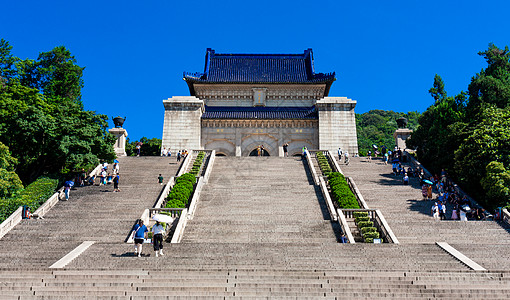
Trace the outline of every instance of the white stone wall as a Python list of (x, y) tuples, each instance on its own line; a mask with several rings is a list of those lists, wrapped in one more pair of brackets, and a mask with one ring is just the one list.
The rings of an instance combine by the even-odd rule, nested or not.
[(319, 112), (319, 148), (322, 150), (330, 150), (336, 152), (340, 146), (344, 151), (346, 150), (352, 155), (357, 154), (358, 152), (357, 138), (355, 116), (354, 109), (357, 102), (345, 97), (326, 97), (316, 102), (317, 108)]
[(162, 147), (169, 149), (174, 153), (179, 150), (186, 149), (202, 149), (201, 144), (201, 117), (204, 111), (204, 104), (202, 100), (192, 96), (176, 96), (163, 101), (165, 109), (164, 123), (163, 128)]

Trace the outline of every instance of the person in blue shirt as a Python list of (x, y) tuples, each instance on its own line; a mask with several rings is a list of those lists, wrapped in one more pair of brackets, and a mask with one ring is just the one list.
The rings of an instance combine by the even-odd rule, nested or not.
[(140, 219), (133, 229), (133, 235), (135, 246), (135, 253), (139, 258), (141, 255), (142, 251), (142, 247), (145, 237), (146, 239), (146, 234), (148, 231), (147, 227), (144, 224), (143, 220)]

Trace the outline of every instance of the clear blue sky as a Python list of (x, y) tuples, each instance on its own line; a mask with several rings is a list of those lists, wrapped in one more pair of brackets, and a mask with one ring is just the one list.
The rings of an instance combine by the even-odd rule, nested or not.
[(127, 116), (125, 126), (131, 139), (138, 139), (143, 136), (161, 138), (164, 112), (162, 100), (177, 95), (190, 95), (187, 86), (182, 79), (182, 71), (203, 71), (206, 47), (213, 48), (218, 53), (301, 53), (308, 48), (313, 48), (316, 72), (336, 72), (337, 77), (329, 96), (343, 96), (357, 100), (356, 113), (362, 113), (374, 109), (400, 111), (423, 111), (434, 102), (427, 91), (432, 86), (434, 74), (442, 76), (449, 94), (454, 95), (466, 89), (471, 77), (485, 65), (485, 61), (476, 54), (488, 48), (490, 41), (499, 47), (510, 45), (509, 1), (444, 1), (273, 1), (180, 1), (166, 0), (130, 1), (19, 1), (3, 1), (0, 22), (0, 37), (10, 42), (13, 47), (13, 54), (21, 58), (36, 59), (39, 53), (61, 45), (67, 47), (76, 58), (80, 66), (86, 67), (84, 75), (85, 86), (82, 92), (85, 108), (110, 116)]

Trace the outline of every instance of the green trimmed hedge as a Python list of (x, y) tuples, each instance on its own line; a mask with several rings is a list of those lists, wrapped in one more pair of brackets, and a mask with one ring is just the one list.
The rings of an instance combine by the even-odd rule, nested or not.
[(197, 176), (200, 171), (201, 168), (205, 157), (205, 153), (206, 152), (202, 151), (198, 153), (194, 161), (190, 172), (189, 173), (195, 176)]
[(369, 216), (368, 213), (369, 212), (363, 211), (357, 211), (359, 212), (354, 212), (353, 215), (355, 218), (360, 217), (365, 217)]
[(193, 174), (185, 173), (177, 178), (173, 187), (166, 199), (167, 201), (165, 205), (166, 208), (185, 208), (193, 191), (194, 185), (196, 182), (196, 178)]
[(375, 227), (365, 227), (361, 228), (361, 231), (364, 236), (366, 233), (373, 232), (377, 232), (377, 228)]
[(357, 222), (358, 229), (359, 227), (362, 231), (362, 228), (367, 227), (373, 227), (373, 225), (374, 225), (372, 221), (363, 221), (358, 223)]
[(358, 202), (355, 196), (348, 185), (346, 181), (344, 176), (338, 172), (331, 172), (328, 176), (328, 180), (330, 187), (331, 191), (331, 195), (334, 201), (336, 201), (340, 208), (355, 209), (359, 209), (360, 207)]
[(360, 217), (355, 217), (355, 222), (358, 223), (362, 221), (370, 221), (370, 217), (368, 216), (358, 216)]
[(16, 195), (16, 197), (0, 200), (0, 223), (9, 217), (20, 206), (25, 205), (29, 206), (32, 212), (39, 208), (44, 202), (54, 194), (58, 186), (58, 180), (45, 177), (41, 177), (29, 185), (21, 192)]
[(332, 171), (332, 169), (326, 156), (321, 152), (317, 152), (316, 155), (318, 162), (320, 168), (322, 172), (325, 176), (328, 176)]

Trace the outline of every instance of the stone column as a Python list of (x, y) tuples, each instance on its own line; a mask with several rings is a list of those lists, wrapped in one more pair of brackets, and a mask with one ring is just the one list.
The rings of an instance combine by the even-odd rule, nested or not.
[(109, 129), (109, 132), (114, 135), (117, 139), (114, 145), (114, 149), (118, 157), (119, 156), (126, 156), (125, 147), (126, 142), (127, 132), (124, 128), (111, 128), (113, 129)]
[(412, 133), (413, 131), (410, 129), (404, 128), (400, 128), (396, 130), (393, 135), (395, 139), (395, 145), (399, 148), (403, 150), (407, 148), (406, 145), (406, 141)]
[(163, 101), (165, 111), (163, 132), (162, 147), (165, 147), (175, 153), (176, 151), (184, 149), (192, 150), (193, 149), (202, 149), (201, 142), (201, 117), (205, 109), (203, 101), (193, 96), (177, 96)]
[(348, 151), (351, 156), (352, 156), (358, 153), (358, 149), (356, 127), (354, 108), (357, 102), (345, 97), (327, 97), (316, 101), (316, 105), (319, 115), (319, 150), (332, 150), (334, 154), (339, 147)]

